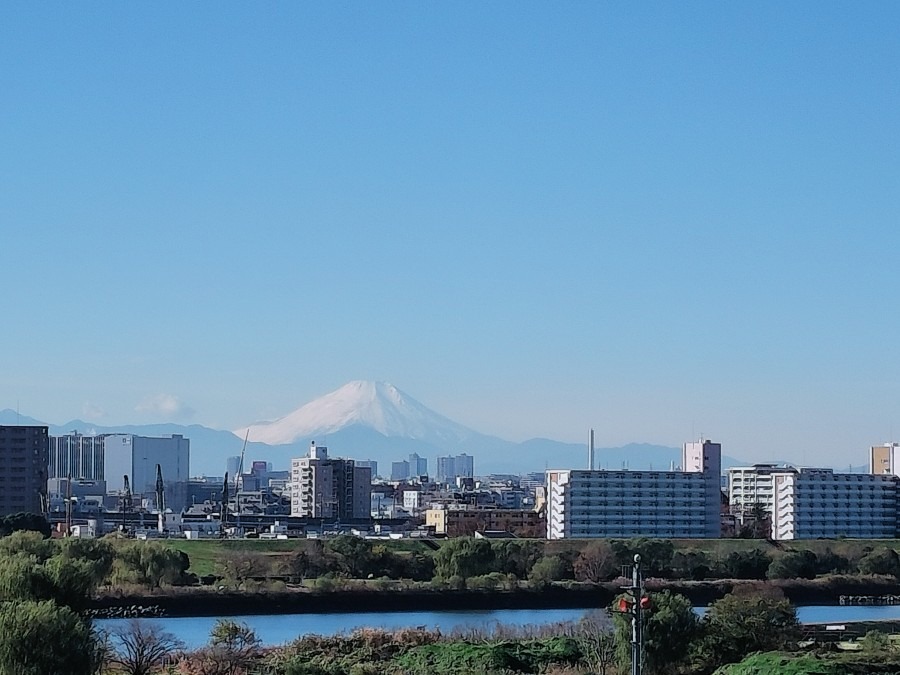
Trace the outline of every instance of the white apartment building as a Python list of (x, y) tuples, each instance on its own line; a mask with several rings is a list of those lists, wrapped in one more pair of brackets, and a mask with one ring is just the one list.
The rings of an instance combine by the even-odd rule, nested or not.
[(797, 470), (772, 474), (775, 499), (773, 504), (772, 537), (777, 540), (811, 539), (822, 538), (831, 539), (840, 537), (873, 539), (898, 537), (898, 477), (890, 475), (835, 473), (830, 469), (802, 468)]
[(293, 459), (291, 465), (291, 516), (331, 519), (362, 519), (371, 517), (371, 468), (356, 466), (352, 459), (329, 459), (326, 446), (318, 446), (312, 441), (308, 457)]
[(751, 511), (756, 504), (760, 505), (771, 515), (774, 507), (774, 475), (797, 471), (792, 467), (769, 464), (757, 464), (752, 466), (736, 467), (728, 469), (728, 488), (729, 502), (733, 511), (743, 523), (743, 516)]
[(721, 445), (708, 441), (684, 444), (681, 471), (548, 470), (547, 539), (580, 538), (625, 538), (639, 536), (662, 538), (718, 538), (721, 533)]

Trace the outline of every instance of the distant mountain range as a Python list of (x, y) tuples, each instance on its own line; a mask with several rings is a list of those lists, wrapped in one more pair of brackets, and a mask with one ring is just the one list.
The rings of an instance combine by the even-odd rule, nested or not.
[[(223, 475), (227, 457), (240, 454), (245, 434), (250, 430), (245, 462), (264, 460), (272, 463), (275, 469), (288, 469), (291, 458), (305, 455), (311, 440), (328, 447), (331, 455), (378, 461), (380, 474), (390, 474), (390, 462), (406, 459), (413, 452), (429, 459), (429, 471), (435, 472), (437, 456), (465, 453), (474, 456), (476, 474), (503, 473), (515, 474), (542, 471), (548, 468), (585, 468), (587, 461), (587, 444), (567, 443), (540, 438), (517, 443), (476, 432), (433, 411), (390, 384), (355, 380), (275, 421), (261, 422), (232, 431), (218, 430), (198, 425), (158, 424), (108, 427), (76, 419), (61, 425), (48, 424), (51, 435), (63, 435), (76, 430), (81, 434), (124, 433), (149, 436), (183, 435), (191, 440), (191, 470), (192, 474)], [(681, 462), (681, 448), (635, 443), (613, 448), (596, 448), (597, 468), (666, 469)], [(47, 424), (7, 409), (0, 412), (0, 424)], [(746, 464), (730, 457), (722, 456), (723, 468)]]

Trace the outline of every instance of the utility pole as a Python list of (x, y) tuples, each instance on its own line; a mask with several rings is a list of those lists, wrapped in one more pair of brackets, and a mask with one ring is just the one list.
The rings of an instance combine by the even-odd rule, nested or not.
[(69, 471), (67, 475), (66, 484), (66, 519), (65, 536), (70, 538), (72, 531), (72, 506), (71, 471)]
[(644, 593), (640, 554), (635, 554), (634, 559), (634, 564), (631, 568), (631, 585), (622, 588), (626, 595), (619, 600), (617, 610), (630, 616), (632, 632), (631, 649), (631, 658), (632, 664), (631, 675), (642, 675), (643, 671), (644, 642), (643, 629), (643, 617), (644, 611), (650, 609), (650, 598)]
[(631, 615), (632, 623), (632, 675), (642, 675), (643, 667), (643, 583), (640, 563), (641, 559), (639, 554), (634, 555), (634, 565), (632, 569), (632, 585), (630, 589), (633, 598)]

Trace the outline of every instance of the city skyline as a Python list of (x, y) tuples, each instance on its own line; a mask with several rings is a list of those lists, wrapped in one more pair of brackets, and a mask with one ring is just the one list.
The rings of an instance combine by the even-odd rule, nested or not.
[[(464, 426), (516, 442), (540, 436), (580, 444), (593, 426), (599, 448), (642, 442), (673, 446), (704, 434), (742, 458), (837, 466), (899, 433), (900, 316), (890, 309), (899, 284), (889, 253), (900, 248), (900, 124), (898, 6), (884, 2), (866, 6), (586, 5), (419, 5), (133, 6), (102, 2), (92, 7), (0, 6), (0, 79), (7, 102), (0, 131), (3, 322), (0, 406), (58, 424), (76, 417), (107, 426), (170, 421), (230, 430), (277, 418), (353, 379), (391, 381)], [(765, 444), (763, 457), (745, 456)]]

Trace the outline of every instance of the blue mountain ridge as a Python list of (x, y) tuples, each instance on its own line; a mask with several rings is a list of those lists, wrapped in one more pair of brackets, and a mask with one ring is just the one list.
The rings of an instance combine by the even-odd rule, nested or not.
[[(328, 447), (332, 456), (350, 457), (360, 460), (376, 460), (379, 464), (379, 474), (390, 474), (390, 462), (406, 459), (412, 452), (428, 458), (431, 473), (436, 469), (436, 457), (464, 453), (474, 456), (476, 474), (502, 473), (517, 474), (543, 471), (547, 469), (576, 469), (587, 468), (587, 444), (562, 442), (544, 438), (535, 438), (519, 443), (474, 433), (465, 445), (438, 446), (413, 439), (387, 436), (362, 425), (352, 425), (326, 436), (300, 439), (287, 445), (271, 445), (249, 441), (246, 448), (245, 466), (254, 460), (270, 461), (276, 471), (289, 468), (291, 458), (305, 455), (311, 440)], [(240, 454), (244, 440), (230, 431), (213, 429), (199, 424), (183, 425), (172, 423), (137, 425), (105, 426), (78, 419), (59, 425), (49, 424), (7, 409), (0, 411), (0, 424), (47, 424), (51, 435), (69, 434), (74, 430), (87, 435), (113, 433), (124, 433), (148, 436), (182, 435), (191, 440), (191, 474), (220, 476), (225, 472), (226, 458)], [(681, 448), (641, 443), (633, 443), (622, 446), (595, 449), (596, 467), (605, 469), (666, 470), (681, 463)], [(729, 456), (723, 456), (723, 469), (748, 464)]]

